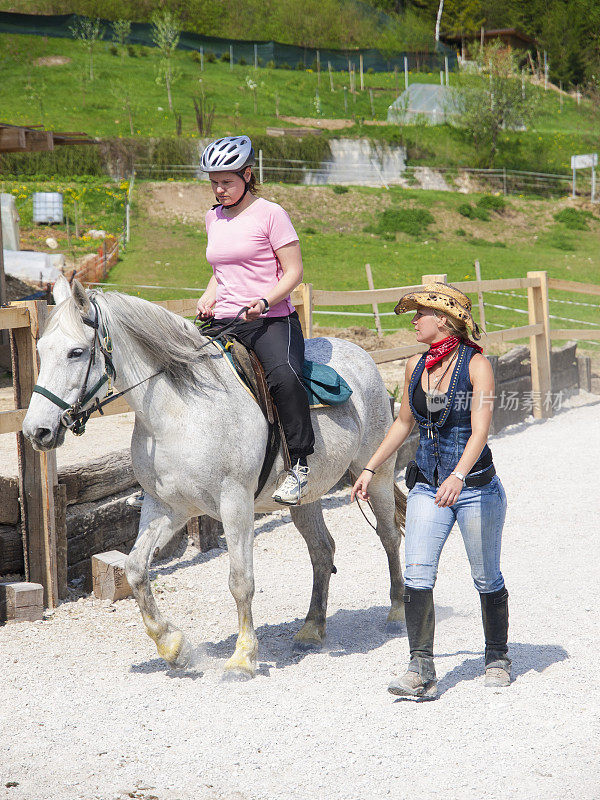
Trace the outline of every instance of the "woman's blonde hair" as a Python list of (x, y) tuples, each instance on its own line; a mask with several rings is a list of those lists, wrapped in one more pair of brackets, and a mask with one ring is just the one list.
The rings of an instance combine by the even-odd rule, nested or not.
[(452, 335), (458, 336), (460, 339), (469, 340), (470, 338), (468, 329), (464, 321), (448, 316), (441, 312), (434, 309), (433, 313), (438, 318), (445, 317), (446, 321), (444, 326), (448, 331)]

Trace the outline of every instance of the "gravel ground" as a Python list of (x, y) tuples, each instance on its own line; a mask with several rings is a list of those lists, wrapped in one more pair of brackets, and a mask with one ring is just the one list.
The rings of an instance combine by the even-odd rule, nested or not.
[(600, 565), (597, 553), (600, 431), (598, 399), (587, 395), (550, 420), (510, 428), (492, 441), (496, 465), (510, 498), (503, 550), (503, 569), (511, 596), (510, 644), (515, 680), (508, 690), (484, 690), (481, 674), (483, 666), (480, 612), (459, 533), (452, 532), (444, 552), (436, 590), (436, 658), (441, 694), (435, 703), (416, 704), (395, 699), (385, 691), (389, 678), (407, 664), (407, 640), (384, 633), (389, 584), (383, 549), (343, 490), (326, 498), (326, 518), (337, 543), (337, 575), (332, 577), (326, 650), (318, 654), (292, 656), (290, 640), (308, 606), (311, 578), (306, 548), (284, 511), (258, 520), (255, 551), (256, 592), (254, 608), (261, 648), (259, 676), (246, 683), (221, 682), (222, 661), (233, 651), (237, 620), (227, 583), (228, 561), (222, 549), (200, 554), (190, 546), (180, 558), (157, 566), (153, 574), (158, 601), (198, 645), (196, 670), (182, 674), (168, 669), (158, 658), (131, 599), (111, 605), (88, 598), (61, 605), (47, 621), (0, 627), (2, 662), (0, 796), (16, 800), (286, 800), (377, 800), (388, 797), (450, 800), (600, 798), (597, 656)]

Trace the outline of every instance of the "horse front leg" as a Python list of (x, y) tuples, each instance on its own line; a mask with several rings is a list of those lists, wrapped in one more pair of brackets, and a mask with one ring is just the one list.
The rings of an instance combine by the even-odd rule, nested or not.
[(254, 592), (253, 555), (254, 514), (252, 497), (243, 498), (241, 489), (234, 499), (223, 500), (221, 504), (221, 516), (229, 554), (230, 564), (229, 587), (237, 606), (239, 630), (234, 654), (227, 661), (224, 668), (226, 678), (250, 678), (255, 676), (258, 648), (258, 641), (254, 629), (251, 606)]
[(182, 521), (174, 518), (172, 510), (146, 493), (141, 514), (138, 537), (126, 560), (125, 570), (127, 578), (141, 613), (147, 634), (152, 638), (156, 645), (159, 655), (172, 667), (184, 668), (189, 665), (191, 658), (191, 648), (181, 631), (164, 618), (157, 605), (150, 584), (149, 569), (156, 550), (170, 540), (181, 526)]

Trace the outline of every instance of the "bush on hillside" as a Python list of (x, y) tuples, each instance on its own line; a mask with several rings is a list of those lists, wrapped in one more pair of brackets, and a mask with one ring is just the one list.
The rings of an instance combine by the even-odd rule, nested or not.
[(276, 65), (274, 60), (269, 60), (266, 65), (266, 68), (269, 69), (275, 69)]
[(291, 70), (291, 66), (286, 62), (282, 62), (279, 66), (280, 69), (287, 70)]
[(210, 63), (214, 63), (217, 61), (217, 57), (213, 51), (207, 51), (205, 54), (205, 60)]
[(564, 224), (568, 229), (575, 230), (588, 230), (588, 219), (593, 218), (593, 214), (588, 211), (568, 207), (562, 209), (554, 214), (554, 219), (558, 222)]
[(119, 54), (119, 49), (114, 45), (110, 45), (108, 49), (109, 53), (114, 56), (118, 56)]
[(226, 51), (222, 53), (220, 57), (220, 60), (225, 63), (230, 61), (230, 56), (229, 52)]
[(335, 194), (344, 194), (348, 192), (349, 191), (348, 187), (339, 185), (334, 185), (333, 184), (332, 189)]
[(376, 231), (381, 234), (389, 234), (400, 232), (408, 234), (415, 237), (420, 237), (435, 220), (432, 214), (426, 209), (420, 208), (402, 207), (400, 208), (390, 208), (386, 209), (380, 214)]
[(239, 65), (245, 66), (246, 64), (247, 66), (247, 62), (244, 57), (240, 57), (239, 62), (238, 60)]
[(457, 209), (458, 213), (467, 218), (472, 219), (478, 219), (482, 221), (487, 221), (490, 219), (489, 214), (484, 208), (476, 207), (471, 206), (469, 203), (463, 203)]
[(127, 52), (129, 56), (134, 58), (138, 56), (138, 54), (134, 45), (132, 44), (128, 44), (127, 47)]
[(478, 200), (477, 205), (480, 208), (490, 211), (500, 212), (504, 211), (507, 206), (505, 198), (500, 195), (484, 195)]
[(300, 60), (300, 61), (297, 62), (296, 66), (296, 70), (301, 71), (303, 71), (305, 68), (304, 62)]

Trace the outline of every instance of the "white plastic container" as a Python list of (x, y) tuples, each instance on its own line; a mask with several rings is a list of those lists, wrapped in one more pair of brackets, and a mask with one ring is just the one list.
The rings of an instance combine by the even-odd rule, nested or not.
[(45, 193), (33, 193), (33, 220), (35, 224), (46, 223), (62, 223), (64, 219), (63, 212), (63, 197), (61, 193), (53, 192)]

